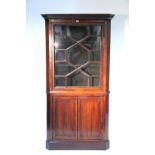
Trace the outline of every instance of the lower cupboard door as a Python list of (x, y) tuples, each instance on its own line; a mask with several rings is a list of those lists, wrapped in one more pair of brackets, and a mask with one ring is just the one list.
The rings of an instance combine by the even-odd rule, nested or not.
[(63, 140), (68, 139), (77, 139), (77, 97), (62, 97), (58, 96), (60, 97), (53, 97), (53, 131), (53, 139)]
[(104, 118), (105, 113), (105, 109), (102, 97), (79, 97), (78, 100), (78, 139), (81, 140), (87, 140), (103, 139), (104, 135), (105, 117)]

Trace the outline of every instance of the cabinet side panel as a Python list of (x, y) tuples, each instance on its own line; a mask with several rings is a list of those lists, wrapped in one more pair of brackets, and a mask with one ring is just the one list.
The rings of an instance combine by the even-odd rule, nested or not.
[(105, 24), (104, 35), (105, 38), (103, 44), (104, 49), (103, 64), (104, 68), (103, 66), (103, 77), (104, 85), (103, 89), (104, 87), (104, 92), (108, 93), (107, 94), (107, 95), (103, 97), (103, 103), (105, 103), (105, 112), (104, 110), (105, 116), (105, 140), (108, 140), (108, 136), (109, 124), (109, 93), (110, 93), (109, 89), (109, 85), (110, 79), (109, 81), (110, 75), (110, 38), (111, 24), (111, 20), (105, 20)]
[(105, 91), (109, 92), (109, 87), (110, 79), (109, 81), (110, 75), (110, 44), (111, 32), (110, 34), (111, 30), (111, 22), (109, 19), (107, 22), (107, 31), (106, 29), (107, 35), (107, 83), (106, 84), (107, 90)]
[(46, 38), (46, 88), (47, 92), (51, 91), (53, 88), (53, 75), (52, 77), (53, 73), (53, 59), (54, 61), (53, 55), (53, 51), (52, 53), (53, 47), (52, 49), (53, 45), (52, 47), (53, 37), (52, 38), (53, 34), (53, 29), (51, 21), (50, 23), (49, 20), (46, 20), (45, 22)]
[(105, 105), (104, 115), (105, 113), (105, 138), (104, 136), (105, 140), (109, 140), (109, 134), (108, 136), (109, 132), (109, 95), (106, 96), (104, 96), (103, 99), (103, 103), (105, 103), (104, 107)]
[(53, 112), (52, 113), (53, 109), (53, 105), (52, 107), (53, 103), (53, 97), (49, 94), (47, 94), (47, 140), (52, 140), (53, 130), (53, 122), (52, 124), (53, 120), (52, 122), (53, 118), (52, 114)]
[(108, 93), (109, 91), (109, 73), (110, 57), (110, 20), (106, 20), (104, 24), (103, 36), (103, 40), (102, 44), (103, 48), (103, 88), (104, 92)]
[(53, 139), (77, 139), (77, 98), (75, 97), (54, 97), (53, 100), (53, 128), (54, 130), (53, 135)]

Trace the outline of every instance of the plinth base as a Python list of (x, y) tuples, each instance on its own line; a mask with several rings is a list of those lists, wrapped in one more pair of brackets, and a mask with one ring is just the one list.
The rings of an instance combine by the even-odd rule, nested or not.
[(109, 148), (109, 143), (108, 139), (107, 141), (51, 141), (47, 140), (46, 143), (46, 148), (49, 150), (105, 150)]

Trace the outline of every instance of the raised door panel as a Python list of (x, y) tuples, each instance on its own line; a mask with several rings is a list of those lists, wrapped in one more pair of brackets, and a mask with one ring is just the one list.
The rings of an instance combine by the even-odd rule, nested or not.
[(103, 139), (104, 133), (105, 120), (104, 113), (104, 108), (103, 104), (102, 97), (79, 97), (78, 102), (78, 139), (84, 140), (84, 139), (88, 140), (89, 139)]
[(53, 139), (77, 139), (77, 97), (62, 97), (58, 96), (60, 97), (54, 97), (53, 102), (53, 129), (54, 127)]

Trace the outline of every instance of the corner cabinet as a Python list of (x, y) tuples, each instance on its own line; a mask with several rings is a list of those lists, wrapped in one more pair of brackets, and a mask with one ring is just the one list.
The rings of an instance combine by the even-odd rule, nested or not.
[(103, 150), (109, 148), (108, 129), (109, 80), (109, 69), (110, 47), (110, 22), (113, 15), (109, 14), (42, 14), (45, 20), (46, 42), (46, 66), (47, 88), (47, 137), (46, 146), (48, 150), (63, 149), (84, 149)]

